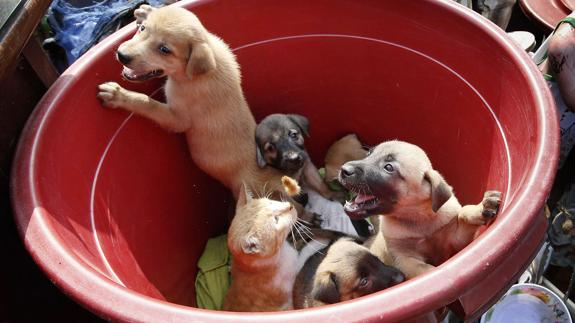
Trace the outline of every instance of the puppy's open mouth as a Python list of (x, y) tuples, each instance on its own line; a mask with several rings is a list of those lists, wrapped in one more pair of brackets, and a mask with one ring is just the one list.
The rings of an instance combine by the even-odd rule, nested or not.
[(147, 72), (140, 72), (136, 71), (124, 66), (123, 70), (122, 75), (126, 80), (134, 82), (142, 82), (152, 78), (160, 77), (164, 75), (164, 71), (160, 69)]
[(380, 202), (379, 198), (372, 195), (364, 194), (359, 194), (352, 200), (345, 203), (344, 208), (347, 214), (352, 218), (363, 218), (372, 215), (372, 211), (378, 208)]

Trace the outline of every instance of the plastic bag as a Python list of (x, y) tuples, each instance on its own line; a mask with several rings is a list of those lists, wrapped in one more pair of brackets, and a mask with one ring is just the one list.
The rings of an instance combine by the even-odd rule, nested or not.
[(125, 24), (133, 20), (133, 11), (141, 5), (146, 3), (156, 7), (163, 5), (165, 1), (159, 0), (54, 0), (51, 5), (48, 12), (48, 22), (54, 34), (54, 39), (57, 44), (65, 50), (68, 65), (72, 63), (96, 43)]

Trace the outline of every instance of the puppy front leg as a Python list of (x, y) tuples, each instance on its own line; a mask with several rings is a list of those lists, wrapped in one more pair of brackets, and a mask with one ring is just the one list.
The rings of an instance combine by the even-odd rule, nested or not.
[(399, 270), (405, 275), (406, 279), (411, 279), (417, 276), (425, 273), (435, 268), (435, 266), (429, 264), (420, 259), (413, 257), (409, 256), (395, 255), (394, 258), (394, 263), (395, 267)]
[(127, 90), (122, 87), (118, 84), (114, 82), (108, 82), (98, 85), (99, 90), (97, 97), (101, 100), (103, 105), (110, 108), (123, 108), (129, 111), (148, 118), (156, 122), (165, 129), (177, 132), (181, 132), (186, 130), (185, 120), (174, 114), (167, 104), (155, 100), (144, 94)]
[(485, 224), (498, 213), (499, 208), (501, 201), (501, 193), (497, 191), (486, 191), (483, 198), (482, 202), (476, 205), (467, 205), (463, 207), (460, 211), (458, 215), (459, 220), (472, 225), (483, 225)]

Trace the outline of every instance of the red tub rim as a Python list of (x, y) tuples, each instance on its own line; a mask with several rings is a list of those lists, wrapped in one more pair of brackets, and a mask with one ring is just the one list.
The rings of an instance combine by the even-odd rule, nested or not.
[[(559, 139), (553, 99), (545, 89), (546, 85), (535, 65), (530, 63), (530, 57), (510, 42), (503, 31), (478, 15), (446, 0), (434, 0), (435, 4), (465, 17), (468, 21), (492, 36), (497, 43), (512, 57), (534, 90), (533, 94), (538, 106), (538, 124), (542, 133), (538, 140), (538, 150), (535, 166), (526, 176), (527, 180), (516, 193), (512, 200), (522, 200), (520, 215), (517, 203), (508, 204), (504, 212), (509, 213), (504, 222), (488, 231), (461, 252), (442, 265), (440, 269), (378, 294), (321, 308), (275, 313), (234, 313), (205, 310), (169, 303), (134, 292), (110, 280), (76, 256), (61, 243), (54, 233), (51, 221), (44, 210), (38, 207), (41, 203), (36, 197), (34, 185), (34, 165), (38, 142), (43, 130), (43, 124), (56, 104), (58, 96), (77, 81), (64, 78), (59, 78), (42, 100), (28, 122), (20, 140), (12, 173), (12, 200), (20, 233), (29, 251), (51, 280), (77, 301), (107, 319), (127, 321), (147, 321), (160, 318), (164, 321), (207, 320), (279, 321), (303, 319), (310, 320), (329, 317), (346, 321), (376, 318), (394, 321), (405, 319), (409, 308), (409, 317), (426, 313), (433, 309), (446, 305), (442, 300), (455, 300), (471, 286), (462, 282), (471, 282), (495, 269), (488, 264), (498, 263), (506, 257), (509, 250), (509, 241), (516, 239), (521, 228), (532, 225), (546, 199), (555, 175), (556, 167), (544, 167), (557, 164)], [(124, 38), (133, 33), (136, 24), (130, 24), (88, 52), (65, 72), (62, 76), (79, 74), (87, 65), (91, 59), (108, 52), (114, 41)], [(180, 6), (205, 2), (191, 0), (176, 3)], [(406, 301), (405, 295), (420, 295), (419, 299)], [(385, 304), (387, 310), (382, 313), (380, 307), (373, 307), (374, 303)], [(508, 225), (512, 218), (515, 225)], [(527, 218), (524, 213), (534, 215)], [(142, 308), (151, 309), (145, 312)], [(544, 185), (535, 181), (543, 181)]]

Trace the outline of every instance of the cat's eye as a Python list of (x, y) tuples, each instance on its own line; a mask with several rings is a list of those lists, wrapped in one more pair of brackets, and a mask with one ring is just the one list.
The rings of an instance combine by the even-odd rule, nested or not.
[(368, 285), (369, 281), (367, 277), (363, 277), (360, 281), (359, 286), (360, 288), (364, 288)]
[(145, 26), (143, 24), (139, 26), (139, 32), (143, 32), (145, 30)]
[(267, 142), (264, 146), (265, 151), (270, 152), (274, 152), (275, 150), (275, 146), (271, 143)]
[(297, 141), (299, 138), (299, 134), (297, 130), (291, 129), (288, 134), (288, 135), (292, 140)]
[(372, 148), (370, 149), (368, 149), (366, 155), (366, 157), (371, 155), (373, 153), (374, 149)]
[(394, 167), (390, 164), (386, 164), (384, 167), (385, 171), (388, 171), (386, 172), (390, 173), (394, 171)]

